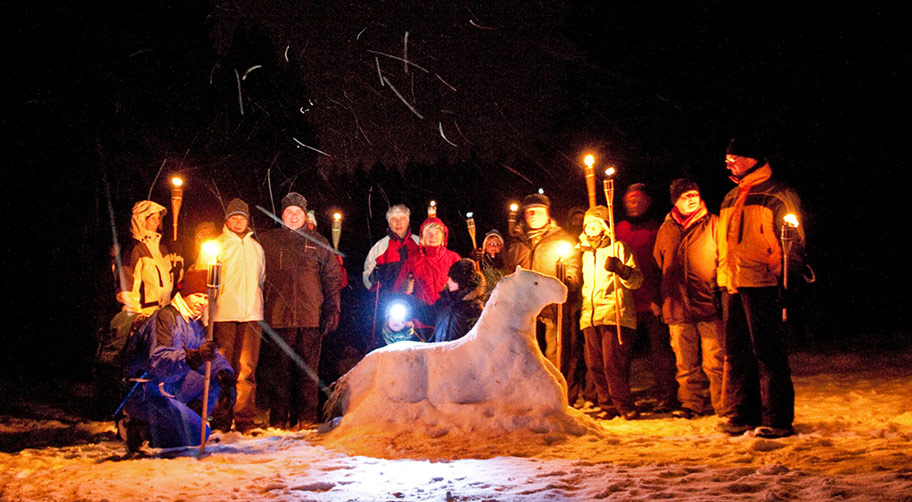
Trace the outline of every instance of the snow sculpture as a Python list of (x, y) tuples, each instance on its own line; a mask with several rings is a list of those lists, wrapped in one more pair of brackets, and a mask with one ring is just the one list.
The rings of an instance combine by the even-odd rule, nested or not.
[(555, 278), (517, 267), (515, 272), (499, 281), (476, 325), (467, 335), (458, 340), (440, 343), (399, 342), (373, 351), (335, 383), (325, 410), (329, 416), (344, 415), (328, 423), (335, 428), (333, 435), (352, 433), (389, 432), (399, 429), (437, 437), (456, 429), (465, 432), (531, 430), (535, 432), (566, 432), (580, 436), (587, 431), (586, 419), (568, 407), (566, 383), (559, 371), (542, 356), (535, 339), (535, 318), (545, 305), (565, 301), (568, 288)]

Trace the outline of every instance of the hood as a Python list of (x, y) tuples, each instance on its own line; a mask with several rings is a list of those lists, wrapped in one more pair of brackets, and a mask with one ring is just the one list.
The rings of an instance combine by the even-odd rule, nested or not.
[(448, 237), (449, 233), (448, 228), (441, 220), (435, 217), (428, 217), (421, 225), (419, 231), (419, 241), (423, 235), (424, 230), (426, 226), (433, 223), (437, 224), (441, 226), (443, 230), (444, 238), (442, 247), (446, 247), (448, 243)]
[(159, 212), (164, 216), (167, 212), (165, 207), (152, 201), (146, 200), (135, 203), (132, 210), (131, 225), (131, 233), (134, 239), (141, 241), (148, 237), (158, 234), (160, 227), (154, 231), (146, 230), (145, 225), (146, 219), (153, 214)]

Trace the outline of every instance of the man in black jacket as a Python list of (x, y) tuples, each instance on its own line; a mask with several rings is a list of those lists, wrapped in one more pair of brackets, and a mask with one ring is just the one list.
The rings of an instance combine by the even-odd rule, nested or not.
[[(317, 374), (323, 336), (335, 330), (339, 324), (341, 274), (338, 262), (326, 238), (306, 227), (307, 213), (306, 199), (295, 191), (282, 198), (282, 215), (283, 227), (264, 232), (260, 240), (266, 256), (265, 305), (265, 322), (287, 347), (294, 351), (294, 356), (285, 352), (284, 347), (276, 343), (264, 344), (264, 362), (259, 365), (261, 372), (257, 379), (263, 384), (264, 392), (258, 395), (264, 402), (259, 404), (270, 410), (270, 426), (287, 428), (316, 423), (319, 419)], [(299, 366), (293, 358), (304, 362)]]

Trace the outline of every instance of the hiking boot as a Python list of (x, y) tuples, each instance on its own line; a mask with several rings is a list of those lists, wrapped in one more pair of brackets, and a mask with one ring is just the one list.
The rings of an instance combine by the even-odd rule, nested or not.
[(790, 426), (786, 428), (780, 428), (768, 426), (761, 426), (754, 429), (750, 433), (751, 436), (761, 438), (773, 439), (791, 436), (795, 434), (795, 430)]
[(638, 419), (640, 416), (639, 412), (636, 410), (629, 410), (622, 413), (621, 412), (621, 416), (624, 420), (629, 421)]
[(688, 420), (694, 419), (701, 414), (697, 412), (688, 408), (681, 408), (672, 412), (672, 416), (675, 418), (680, 418)]
[(750, 424), (745, 424), (733, 419), (727, 419), (718, 423), (716, 427), (716, 431), (722, 432), (731, 436), (738, 436), (743, 434), (746, 432), (755, 428), (755, 426)]

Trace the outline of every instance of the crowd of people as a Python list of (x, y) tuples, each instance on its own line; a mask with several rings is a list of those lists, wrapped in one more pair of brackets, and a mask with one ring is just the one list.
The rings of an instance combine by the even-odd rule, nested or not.
[[(635, 347), (645, 347), (655, 401), (649, 413), (685, 419), (716, 413), (722, 432), (772, 438), (793, 434), (794, 395), (779, 308), (784, 267), (800, 268), (803, 254), (803, 229), (780, 233), (786, 213), (801, 214), (795, 191), (774, 179), (764, 151), (743, 140), (731, 140), (724, 160), (737, 186), (725, 197), (718, 216), (708, 209), (694, 180), (674, 179), (669, 188), (671, 209), (662, 222), (649, 217), (652, 199), (644, 183), (630, 185), (622, 197), (626, 218), (614, 226), (609, 207), (572, 208), (563, 228), (552, 215), (549, 197), (539, 193), (526, 196), (504, 234), (492, 228), (468, 258), (448, 249), (449, 227), (433, 214), (422, 222), (417, 235), (411, 233), (411, 211), (402, 203), (386, 211), (387, 233), (368, 251), (361, 278), (375, 305), (370, 348), (393, 343), (437, 343), (459, 339), (471, 330), (499, 279), (520, 267), (560, 278), (570, 290), (565, 304), (546, 306), (538, 316), (536, 334), (543, 357), (566, 376), (569, 402), (601, 419), (640, 419), (644, 411), (630, 390), (630, 373)], [(228, 204), (221, 234), (210, 224), (197, 227), (196, 240), (214, 237), (219, 249), (213, 259), (221, 264), (221, 283), (209, 318), (207, 272), (202, 255), (185, 272), (182, 259), (165, 248), (160, 233), (165, 207), (148, 200), (135, 203), (132, 216), (133, 249), (123, 255), (119, 300), (124, 307), (111, 326), (125, 340), (121, 360), (127, 385), (119, 417), (130, 451), (147, 441), (154, 447), (198, 445), (210, 427), (244, 432), (265, 425), (294, 430), (320, 421), (318, 370), (322, 339), (339, 327), (340, 291), (347, 279), (339, 255), (308, 217), (306, 197), (291, 191), (281, 201), (280, 227), (256, 233), (251, 229), (248, 205), (238, 198)], [(209, 386), (208, 402), (202, 406), (202, 387)], [(206, 337), (206, 325), (211, 324), (212, 340)]]

